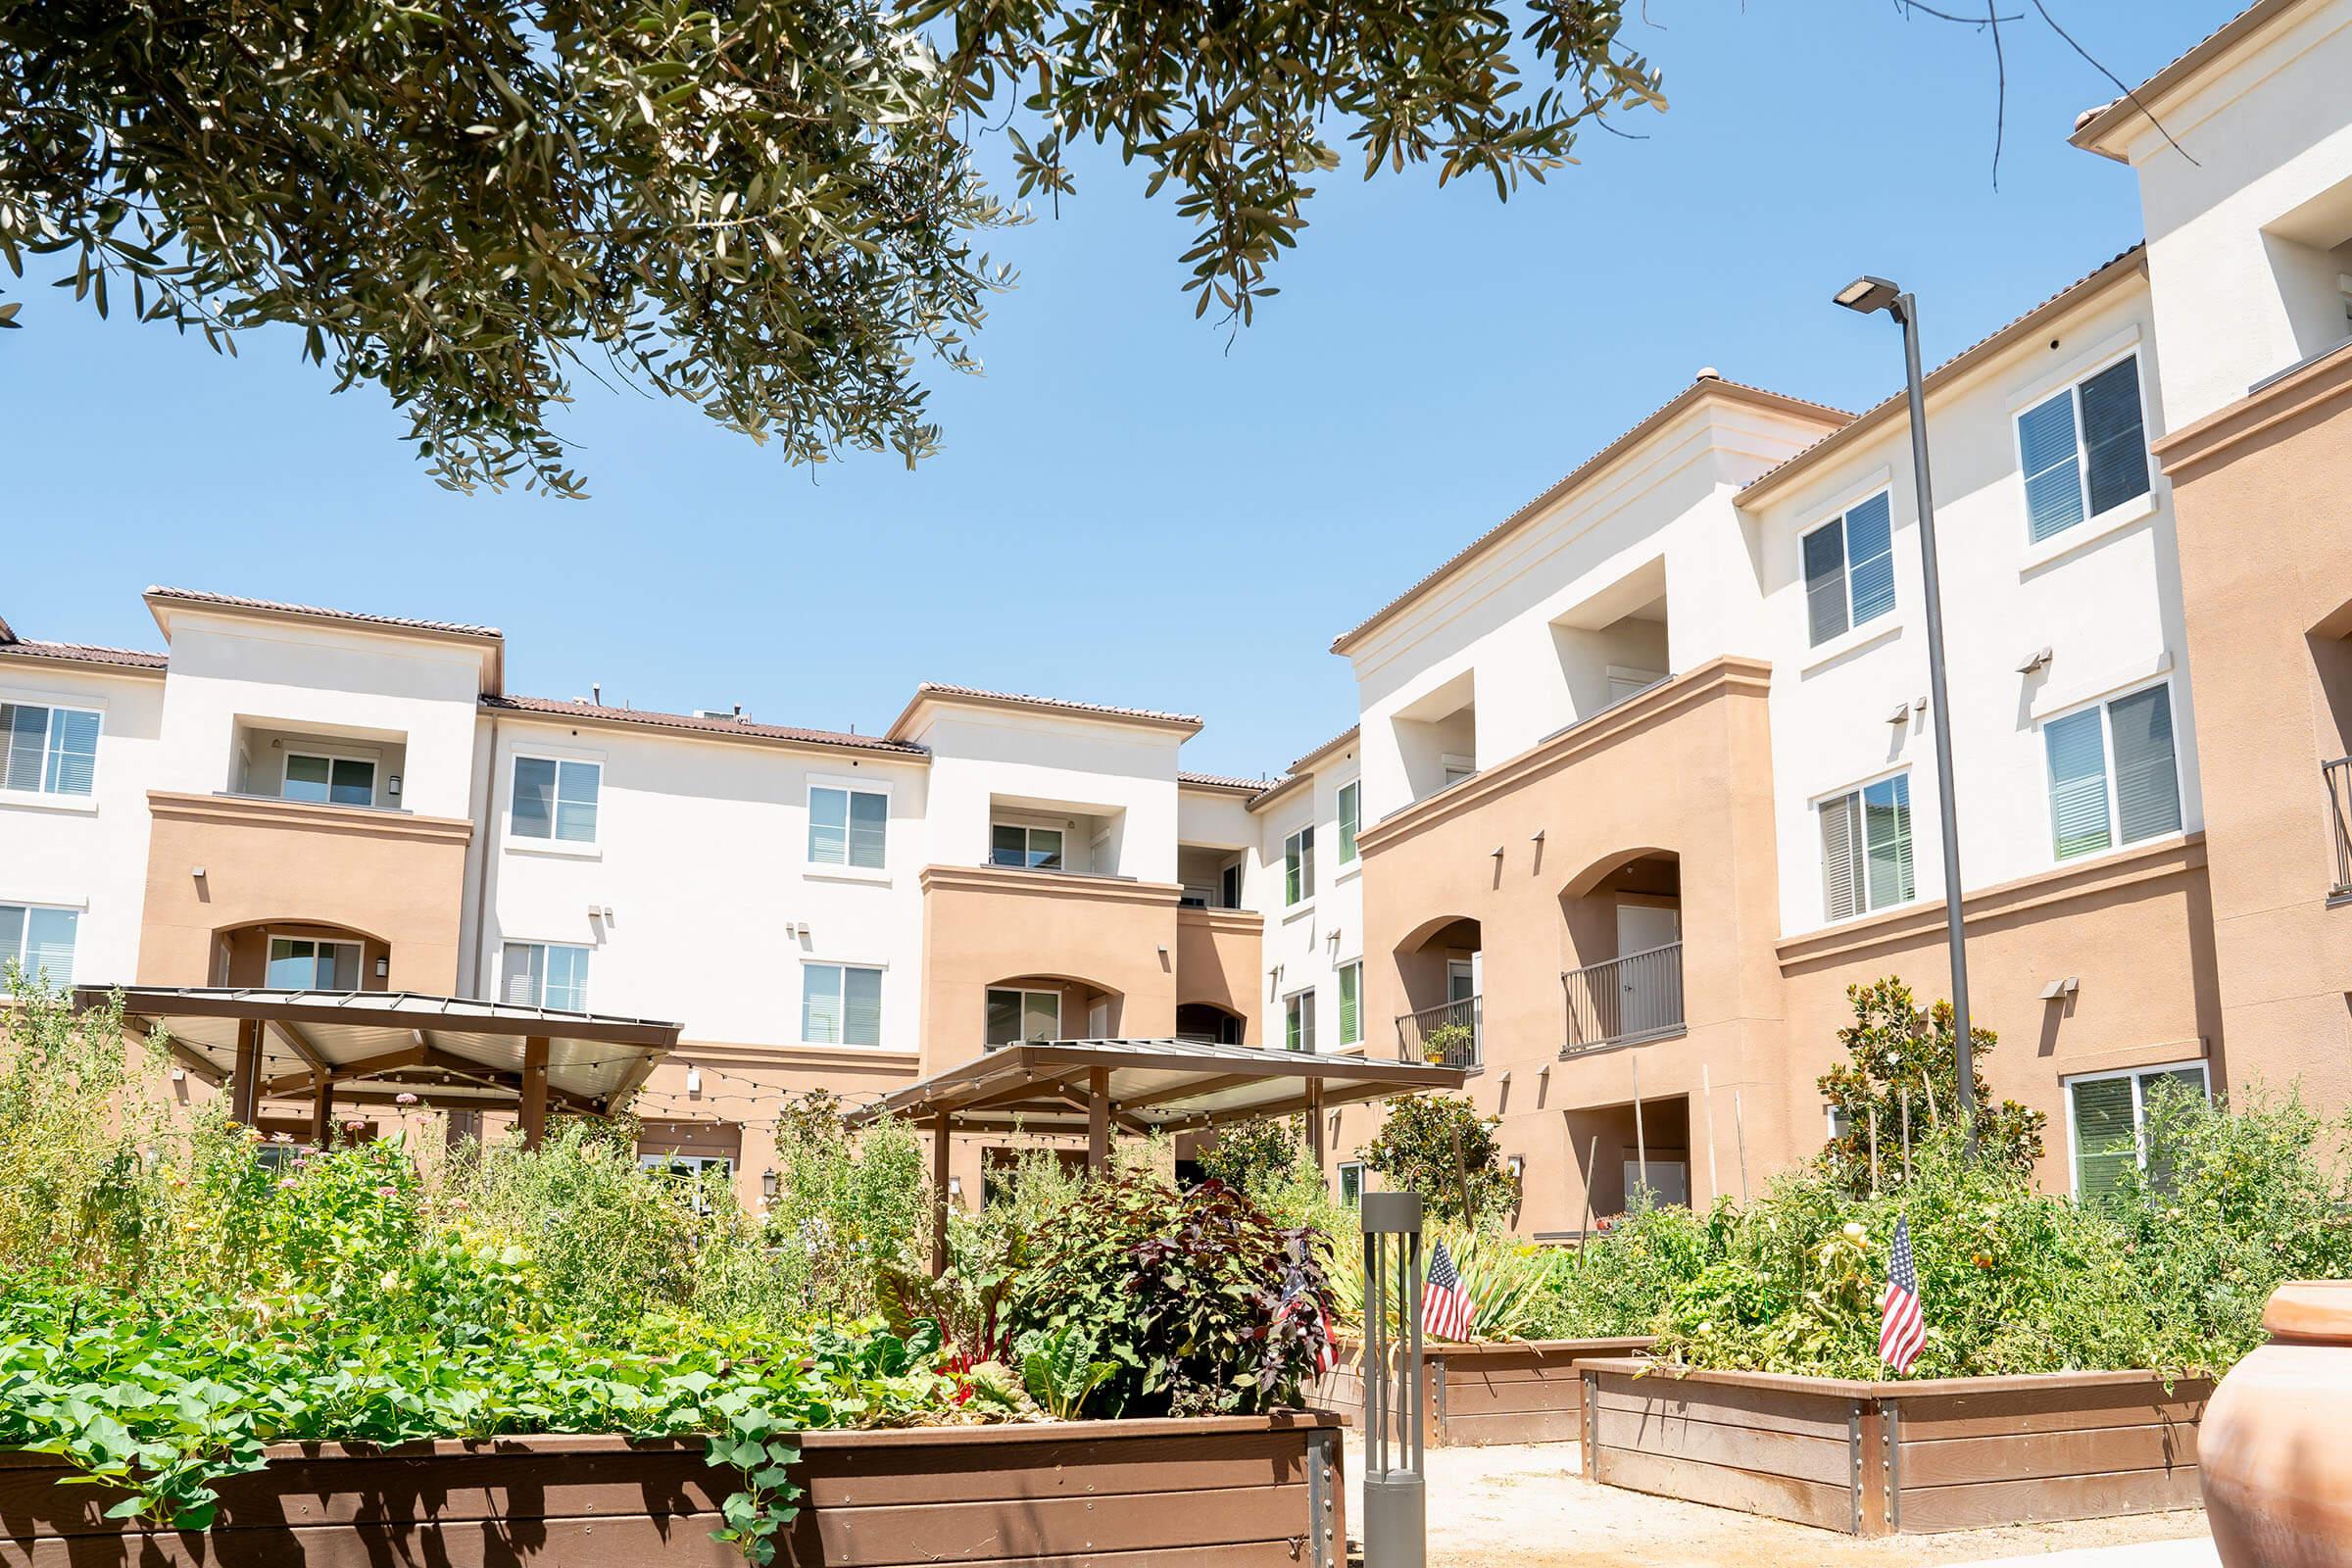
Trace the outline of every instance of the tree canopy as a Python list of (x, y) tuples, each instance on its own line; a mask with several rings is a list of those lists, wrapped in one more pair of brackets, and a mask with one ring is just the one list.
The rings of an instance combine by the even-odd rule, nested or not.
[(47, 255), (77, 300), (173, 325), (232, 354), (239, 331), (287, 324), (338, 387), (378, 384), (410, 421), (409, 438), (444, 484), (583, 488), (551, 422), (580, 375), (695, 401), (711, 418), (810, 463), (849, 449), (925, 456), (940, 439), (926, 413), (926, 372), (976, 368), (969, 339), (1010, 274), (980, 248), (991, 232), (1022, 220), (975, 172), (974, 144), (1002, 129), (1020, 197), (1070, 195), (1074, 144), (1105, 145), (1171, 195), (1194, 234), (1182, 262), (1197, 314), (1249, 322), (1279, 254), (1297, 244), (1313, 179), (1352, 158), (1362, 174), (1433, 164), (1441, 180), (1484, 174), (1501, 195), (1567, 163), (1583, 122), (1662, 100), (1655, 72), (1620, 43), (1623, 0), (1531, 0), (1510, 12), (1456, 0), (0, 0), (0, 255), (19, 277)]

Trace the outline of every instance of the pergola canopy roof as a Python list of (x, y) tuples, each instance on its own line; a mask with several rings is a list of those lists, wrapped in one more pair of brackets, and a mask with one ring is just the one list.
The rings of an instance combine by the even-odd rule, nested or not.
[(1467, 1076), (1462, 1068), (1174, 1040), (1044, 1040), (1012, 1044), (906, 1087), (852, 1115), (852, 1125), (863, 1125), (888, 1114), (926, 1121), (945, 1115), (957, 1130), (1085, 1134), (1089, 1129), (1090, 1087), (1097, 1069), (1105, 1073), (1111, 1121), (1129, 1132), (1215, 1125), (1261, 1116), (1289, 1114), (1426, 1090), (1459, 1089)]
[(521, 1095), (527, 1053), (544, 1041), (547, 1100), (563, 1108), (601, 1113), (624, 1101), (677, 1043), (680, 1024), (411, 993), (258, 989), (82, 986), (75, 990), (76, 1005), (95, 1008), (120, 994), (126, 1027), (144, 1034), (161, 1027), (177, 1061), (218, 1084), (235, 1072), (241, 1035), (250, 1027), (260, 1031), (259, 1094), (310, 1096), (323, 1072), (339, 1102), (379, 1102), (406, 1093), (439, 1108), (470, 1109), (514, 1106)]

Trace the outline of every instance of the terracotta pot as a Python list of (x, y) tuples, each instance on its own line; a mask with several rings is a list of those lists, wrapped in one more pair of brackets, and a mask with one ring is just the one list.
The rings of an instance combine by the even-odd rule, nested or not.
[(2240, 1362), (2222, 1380), (2204, 1414), (2197, 1439), (2200, 1481), (2215, 1543), (2225, 1568), (2352, 1568), (2352, 1281), (2289, 1283), (2278, 1288), (2266, 1306), (2263, 1322), (2271, 1341)]

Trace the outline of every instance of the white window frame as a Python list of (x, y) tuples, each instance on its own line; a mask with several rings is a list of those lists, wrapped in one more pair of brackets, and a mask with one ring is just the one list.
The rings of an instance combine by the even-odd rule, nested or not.
[(2210, 1060), (2201, 1057), (2113, 1070), (2065, 1075), (2059, 1081), (2066, 1111), (2066, 1136), (2070, 1169), (2070, 1194), (2079, 1199), (2082, 1193), (2080, 1161), (2081, 1153), (2074, 1089), (2077, 1084), (2121, 1079), (2132, 1079), (2132, 1130), (2137, 1167), (2144, 1172), (2148, 1153), (2145, 1127), (2145, 1079), (2194, 1068), (2202, 1074), (2208, 1103), (2213, 1094)]
[[(803, 862), (805, 874), (821, 878), (868, 882), (890, 881), (891, 824), (895, 803), (890, 780), (860, 779), (813, 774), (807, 777), (803, 798), (804, 814)], [(813, 793), (820, 789), (840, 790), (852, 794), (879, 795), (884, 801), (884, 864), (878, 868), (859, 867), (844, 862), (818, 861), (811, 857), (814, 829)]]
[[(1336, 1044), (1342, 1049), (1363, 1045), (1365, 1030), (1363, 974), (1363, 959), (1360, 957), (1338, 964), (1334, 970), (1339, 1004), (1335, 1021), (1342, 1037)], [(1351, 970), (1354, 974), (1355, 994), (1355, 1019), (1356, 1035), (1354, 1039), (1346, 1039), (1346, 977)]]
[[(102, 701), (82, 696), (23, 689), (0, 689), (0, 704), (46, 710), (50, 715), (45, 725), (40, 772), (44, 787), (50, 769), (58, 712), (64, 711), (95, 718), (101, 747), (106, 738), (106, 706)], [(98, 806), (98, 759), (94, 750), (92, 760), (92, 788), (88, 795), (50, 791), (42, 786), (31, 790), (0, 789), (0, 805), (21, 806), (49, 809), (94, 811)], [(4, 752), (4, 738), (0, 738), (0, 752)]]
[[(1343, 1207), (1360, 1208), (1362, 1196), (1366, 1189), (1367, 1168), (1362, 1161), (1338, 1161), (1336, 1167), (1335, 1196)], [(1351, 1203), (1347, 1193), (1351, 1172), (1355, 1189), (1355, 1199)]]
[[(506, 950), (512, 947), (534, 947), (543, 950), (559, 948), (577, 951), (587, 956), (589, 969), (593, 972), (596, 945), (591, 943), (507, 936), (502, 933), (492, 984), (493, 997), (504, 1002), (506, 967), (504, 961)], [(538, 972), (538, 998), (527, 1005), (547, 1007), (546, 995), (547, 971), (543, 959)], [(575, 1008), (555, 1008), (551, 1010), (587, 1012), (592, 1010), (587, 1004), (588, 982), (583, 979), (581, 1004)]]
[(339, 761), (363, 764), (370, 769), (369, 799), (367, 808), (373, 808), (386, 777), (380, 757), (320, 750), (307, 746), (299, 750), (288, 748), (283, 753), (280, 767), (278, 798), (291, 800), (285, 792), (290, 781), (290, 763), (298, 758), (326, 761), (329, 767), (328, 788), (330, 799), (319, 802), (298, 802), (299, 805), (341, 806), (352, 808), (349, 804), (331, 801), (333, 764)]
[[(353, 968), (357, 984), (354, 990), (365, 990), (367, 955), (365, 942), (354, 938), (336, 937), (321, 937), (290, 932), (265, 929), (264, 936), (265, 986), (268, 984), (270, 950), (277, 942), (310, 942), (317, 948), (328, 947), (356, 949), (358, 956)], [(319, 989), (314, 986), (293, 989)], [(314, 952), (314, 965), (318, 956)]]
[[(1808, 804), (1808, 826), (1820, 875), (1817, 880), (1823, 899), (1822, 917), (1825, 924), (1844, 922), (1830, 920), (1820, 812), (1825, 806), (1851, 796), (1858, 796), (1871, 787), (1896, 777), (1910, 775), (1915, 769), (1907, 763), (1879, 771), (1864, 778), (1829, 789), (1813, 797)], [(1913, 890), (1910, 899), (1876, 906), (1858, 903), (1855, 912), (1843, 919), (1859, 920), (1887, 911), (1904, 908), (1921, 902), (1919, 812), (1916, 798), (1908, 808), (1913, 868)], [(1867, 898), (1867, 875), (1864, 887), (1856, 891), (1860, 897)]]
[[(1317, 987), (1308, 986), (1288, 993), (1283, 997), (1284, 1014), (1281, 1050), (1301, 1054), (1321, 1054), (1321, 1050), (1315, 1014), (1319, 1009), (1316, 1003)], [(1300, 1047), (1293, 1047), (1290, 1042), (1293, 1009), (1299, 1007), (1303, 1000), (1302, 1013), (1307, 1025), (1301, 1032), (1306, 1038)]]
[[(1285, 911), (1295, 911), (1311, 906), (1316, 895), (1313, 857), (1314, 823), (1308, 822), (1285, 836), (1281, 871)], [(1298, 889), (1294, 897), (1291, 886), (1291, 869), (1295, 854), (1299, 863)]]
[[(1877, 637), (1900, 625), (1904, 608), (1900, 575), (1894, 568), (1895, 517), (1892, 503), (1892, 486), (1883, 478), (1875, 478), (1871, 484), (1840, 501), (1816, 523), (1797, 532), (1795, 575), (1808, 660), (1816, 662)], [(1851, 512), (1884, 496), (1888, 510), (1888, 560), (1892, 598), (1886, 609), (1865, 620), (1857, 620), (1854, 612), (1852, 556), (1847, 520)], [(1805, 566), (1807, 541), (1832, 527), (1840, 530), (1840, 577), (1846, 620), (1842, 630), (1817, 642), (1812, 638), (1810, 585)]]
[[(801, 1007), (796, 1028), (802, 1046), (859, 1052), (887, 1049), (888, 1031), (888, 963), (870, 960), (809, 956), (801, 960)], [(819, 967), (842, 970), (842, 1023), (846, 1034), (846, 977), (849, 970), (870, 971), (877, 976), (876, 1020), (876, 1040), (870, 1045), (843, 1040), (817, 1041), (808, 1039), (808, 972)]]
[[(1335, 793), (1335, 814), (1334, 835), (1338, 868), (1343, 870), (1359, 865), (1361, 858), (1356, 841), (1362, 829), (1360, 777), (1350, 779), (1340, 785)], [(1354, 828), (1348, 828), (1348, 802), (1351, 795), (1354, 801)]]
[[(2077, 702), (2036, 717), (2034, 732), (2042, 764), (2042, 804), (2050, 866), (2074, 865), (2141, 845), (2157, 843), (2186, 833), (2189, 823), (2182, 760), (2181, 717), (2176, 696), (2171, 692), (2172, 676), (2168, 673), (2153, 680), (2139, 682)], [(2110, 705), (2158, 687), (2165, 687), (2173, 739), (2175, 795), (2181, 821), (2173, 831), (2127, 842), (2123, 842)], [(2053, 785), (2046, 727), (2095, 708), (2099, 712), (2109, 842), (2105, 848), (2064, 857), (2059, 856), (2056, 825), (2050, 817)]]
[[(603, 844), (604, 808), (603, 773), (607, 770), (607, 759), (602, 753), (543, 748), (516, 749), (509, 755), (505, 777), (505, 803), (503, 816), (504, 848), (522, 853), (592, 858), (601, 858)], [(566, 764), (595, 766), (598, 776), (595, 834), (586, 842), (556, 838), (556, 825), (560, 815), (562, 768)], [(518, 765), (525, 760), (547, 761), (557, 765), (557, 795), (551, 799), (549, 833), (545, 838), (517, 833), (514, 824)]]
[[(2162, 434), (2153, 428), (2147, 364), (2136, 327), (2117, 339), (2110, 339), (2069, 366), (2062, 373), (2039, 379), (2031, 393), (2011, 399), (2008, 414), (2022, 542), (2029, 565), (2038, 564), (2153, 511), (2161, 472), (2154, 455), (2147, 450)], [(2129, 358), (2135, 359), (2148, 489), (2099, 514), (2091, 513), (2088, 454), (2084, 440), (2081, 395), (2081, 385)], [(2078, 484), (2082, 514), (2082, 520), (2039, 541), (2034, 538), (2021, 424), (2023, 416), (2063, 393), (2070, 395), (2077, 444)]]
[[(0, 897), (0, 905), (25, 910), (25, 927), (17, 951), (0, 953), (0, 970), (11, 960), (22, 961), (26, 956), (30, 933), (31, 916), (34, 911), (58, 911), (74, 916), (74, 949), (69, 963), (69, 973), (56, 983), (69, 990), (76, 983), (72, 970), (79, 965), (79, 919), (88, 912), (87, 906), (40, 900)], [(13, 995), (6, 987), (4, 974), (0, 974), (0, 998)]]
[(984, 1048), (994, 1050), (1023, 1043), (1035, 1037), (1024, 1034), (1005, 1042), (989, 1042), (985, 1041), (987, 1001), (991, 994), (1012, 995), (1021, 999), (1020, 1015), (1025, 1026), (1029, 1000), (1035, 997), (1051, 997), (1054, 1004), (1054, 1029), (1048, 1039), (1062, 1039), (1065, 1020), (1063, 1016), (1064, 995), (1060, 991), (1012, 986), (985, 986), (983, 990), (983, 1020)]

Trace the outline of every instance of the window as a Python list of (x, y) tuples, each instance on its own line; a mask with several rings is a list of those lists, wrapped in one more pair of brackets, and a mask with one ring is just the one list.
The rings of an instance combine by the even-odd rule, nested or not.
[(1360, 1044), (1363, 1038), (1361, 1026), (1361, 960), (1343, 965), (1339, 971), (1340, 1020), (1340, 1044), (1344, 1046)]
[(504, 946), (501, 999), (505, 1003), (572, 1011), (587, 1011), (586, 991), (590, 950), (586, 947), (561, 944), (509, 943)]
[(98, 711), (12, 703), (0, 704), (0, 791), (89, 797), (93, 791), (96, 742), (101, 724)]
[(804, 1005), (802, 1039), (807, 1043), (876, 1047), (881, 1044), (881, 969), (825, 963), (804, 964)]
[(1880, 493), (1803, 536), (1801, 544), (1811, 645), (1818, 646), (1891, 611), (1895, 605), (1888, 494)]
[(1052, 1040), (1061, 1038), (1061, 994), (1054, 991), (990, 989), (986, 994), (986, 1045), (993, 1047), (1028, 1041)]
[(1356, 839), (1360, 822), (1360, 781), (1351, 781), (1340, 789), (1338, 797), (1338, 833), (1339, 862), (1343, 865), (1354, 863), (1358, 858)]
[(1310, 990), (1294, 994), (1286, 1000), (1286, 1046), (1291, 1051), (1312, 1053), (1315, 1049), (1315, 994)]
[(579, 844), (596, 843), (601, 763), (519, 756), (515, 758), (511, 831), (514, 836)]
[(991, 864), (1019, 868), (1059, 870), (1064, 868), (1062, 831), (999, 822), (992, 827)]
[(269, 942), (266, 986), (274, 989), (355, 992), (361, 988), (362, 946), (355, 942), (271, 937)]
[(1825, 880), (1825, 915), (1833, 922), (1910, 902), (1915, 896), (1911, 820), (1907, 774), (1897, 774), (1821, 803), (1819, 809)]
[(809, 825), (808, 857), (810, 863), (878, 870), (885, 865), (888, 797), (885, 793), (811, 785), (808, 796)]
[(734, 1172), (734, 1160), (729, 1156), (669, 1153), (640, 1153), (640, 1167), (668, 1179), (679, 1187), (696, 1213), (708, 1213), (711, 1205), (709, 1192), (704, 1184), (707, 1179), (714, 1178), (722, 1183), (730, 1182)]
[(2146, 1122), (2147, 1101), (2158, 1085), (2171, 1081), (2202, 1095), (2210, 1093), (2205, 1063), (2197, 1062), (2068, 1079), (2068, 1103), (2077, 1198), (2088, 1200), (2114, 1195), (2127, 1168), (2149, 1170), (2159, 1187), (2164, 1183), (2164, 1151), (2151, 1148)]
[(289, 753), (286, 758), (281, 797), (293, 801), (365, 807), (374, 805), (375, 765), (371, 760)]
[(1364, 1166), (1359, 1162), (1341, 1162), (1338, 1167), (1340, 1200), (1343, 1205), (1350, 1209), (1359, 1208), (1364, 1188)]
[(1289, 836), (1285, 842), (1285, 906), (1295, 906), (1312, 897), (1314, 890), (1314, 857), (1313, 828), (1309, 825)]
[(2176, 832), (2182, 823), (2168, 684), (2160, 684), (2044, 723), (2055, 858), (2063, 859)]
[(2136, 355), (2132, 355), (2043, 401), (2017, 416), (2019, 458), (2024, 478), (2030, 537), (2037, 543), (2147, 494), (2150, 486)]
[(73, 985), (74, 957), (79, 910), (0, 903), (0, 967), (15, 961), (28, 980), (60, 989)]

